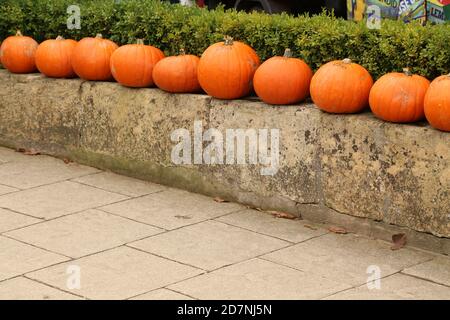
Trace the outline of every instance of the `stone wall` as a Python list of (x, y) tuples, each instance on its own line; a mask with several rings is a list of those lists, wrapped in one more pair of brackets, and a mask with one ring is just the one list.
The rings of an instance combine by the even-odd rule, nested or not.
[[(0, 144), (12, 147), (38, 148), (42, 152), (61, 157), (69, 157), (75, 161), (151, 181), (244, 203), (260, 208), (290, 212), (314, 220), (323, 220), (331, 214), (343, 224), (347, 216), (360, 217), (373, 228), (376, 221), (438, 236), (450, 238), (450, 134), (434, 130), (424, 123), (409, 125), (390, 124), (376, 119), (370, 113), (342, 116), (325, 114), (310, 104), (278, 107), (269, 106), (255, 100), (219, 101), (204, 95), (171, 95), (156, 89), (128, 89), (113, 83), (47, 79), (40, 75), (12, 75), (0, 69)], [(223, 132), (227, 129), (276, 128), (280, 130), (280, 168), (275, 176), (261, 176), (259, 165), (175, 165), (171, 160), (171, 152), (175, 144), (169, 137), (175, 129), (185, 128), (192, 131), (195, 120), (201, 120), (205, 129), (216, 128)]]

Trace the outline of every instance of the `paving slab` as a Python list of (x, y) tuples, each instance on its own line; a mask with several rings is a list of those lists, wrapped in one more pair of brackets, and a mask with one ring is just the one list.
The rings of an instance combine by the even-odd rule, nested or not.
[(369, 267), (373, 266), (380, 269), (380, 277), (385, 277), (408, 267), (431, 259), (433, 255), (420, 251), (405, 248), (394, 251), (390, 250), (391, 244), (351, 234), (344, 235), (332, 234), (328, 234), (323, 236), (271, 253), (262, 257), (262, 258), (285, 265), (310, 273), (319, 274), (328, 277), (337, 281), (350, 284), (353, 286), (360, 285), (366, 282), (370, 274)]
[(415, 276), (421, 278), (429, 280), (450, 287), (450, 258), (440, 256), (430, 261), (419, 264), (404, 270), (403, 269), (403, 273)]
[(127, 199), (125, 196), (70, 181), (66, 181), (43, 186), (6, 195), (0, 196), (0, 207), (6, 208), (33, 216), (39, 218), (49, 219), (93, 208), (115, 202)]
[(28, 279), (24, 277), (19, 277), (1, 282), (0, 283), (0, 300), (81, 300), (82, 298), (76, 296), (48, 286), (32, 280)]
[(0, 182), (6, 185), (22, 189), (26, 189), (39, 186), (66, 180), (97, 172), (100, 170), (93, 168), (84, 166), (74, 163), (65, 164), (62, 160), (46, 156), (24, 156), (20, 160), (8, 162), (0, 166)]
[(325, 299), (332, 300), (436, 300), (450, 300), (450, 288), (430, 282), (405, 275), (399, 274), (395, 274), (381, 280), (380, 285), (380, 289), (373, 288), (369, 289), (367, 285), (363, 285), (357, 288), (344, 291), (328, 297)]
[(273, 215), (255, 210), (245, 210), (217, 218), (216, 220), (229, 224), (247, 229), (270, 236), (296, 243), (304, 241), (327, 233), (326, 229), (312, 226), (308, 227), (308, 223), (297, 219), (296, 221), (274, 217)]
[(39, 269), (68, 260), (69, 258), (47, 251), (1, 236), (0, 237), (0, 281), (24, 274), (24, 273)]
[(193, 299), (185, 295), (164, 288), (162, 289), (158, 289), (150, 292), (130, 299), (131, 300), (193, 300)]
[(4, 209), (0, 209), (0, 233), (19, 228), (34, 224), (43, 220), (31, 217)]
[[(127, 247), (121, 247), (106, 251), (35, 272), (27, 274), (28, 277), (61, 289), (92, 299), (126, 299), (158, 289), (202, 273), (199, 269), (194, 268)], [(79, 268), (80, 274), (80, 289), (71, 289), (67, 286), (70, 275), (67, 274), (68, 267), (75, 267)]]
[(109, 249), (152, 235), (162, 232), (163, 230), (133, 221), (97, 210), (88, 210), (80, 213), (56, 219), (18, 230), (7, 233), (9, 237), (58, 253), (75, 258), (102, 251)]
[(234, 203), (219, 203), (208, 197), (179, 190), (171, 189), (165, 191), (103, 207), (102, 210), (116, 214), (159, 227), (170, 230), (221, 216), (222, 215), (241, 210), (245, 207)]
[(119, 175), (109, 172), (103, 172), (97, 174), (89, 175), (74, 179), (75, 181), (103, 189), (109, 191), (126, 195), (127, 196), (134, 197), (141, 196), (165, 190), (166, 187), (148, 182)]
[[(202, 299), (450, 299), (450, 258), (406, 247), (393, 252), (389, 243), (351, 234), (340, 235), (329, 232), (327, 228), (304, 221), (283, 219), (233, 203), (220, 203), (211, 198), (73, 164), (66, 164), (60, 160), (44, 156), (28, 156), (0, 147), (0, 299), (131, 299), (135, 300)], [(380, 290), (369, 290), (367, 282), (379, 279)], [(80, 273), (81, 288), (69, 288), (77, 276), (77, 269)]]
[(215, 221), (208, 221), (189, 226), (129, 244), (130, 246), (200, 268), (207, 270), (212, 270), (258, 256), (289, 245), (287, 242), (259, 234)]
[(217, 270), (167, 287), (177, 291), (199, 299), (252, 300), (267, 300), (271, 299), (278, 300), (285, 299), (289, 300), (306, 299), (318, 299), (349, 288), (349, 286), (332, 280), (309, 274), (287, 267), (272, 262), (259, 259), (254, 259)]

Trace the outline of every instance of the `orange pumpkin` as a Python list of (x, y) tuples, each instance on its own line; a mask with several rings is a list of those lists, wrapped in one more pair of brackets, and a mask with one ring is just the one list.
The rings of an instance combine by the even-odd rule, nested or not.
[(201, 90), (197, 75), (198, 65), (200, 60), (197, 56), (185, 54), (184, 50), (181, 50), (181, 54), (177, 56), (168, 57), (161, 60), (156, 64), (153, 70), (153, 78), (156, 85), (163, 90), (174, 93), (186, 93), (197, 92)]
[(113, 42), (103, 38), (101, 34), (99, 34), (94, 38), (85, 38), (78, 42), (74, 50), (72, 58), (72, 66), (76, 74), (81, 78), (86, 80), (103, 81), (111, 80), (112, 78), (110, 67), (110, 60), (112, 53), (119, 47)]
[(217, 43), (207, 48), (200, 59), (198, 70), (198, 79), (201, 86), (206, 93), (213, 97), (221, 99), (233, 99), (240, 98), (249, 94), (253, 88), (252, 83), (254, 74), (260, 63), (259, 58), (254, 50), (249, 46), (241, 42), (235, 41), (230, 37), (226, 37), (224, 42)]
[(450, 74), (436, 78), (431, 84), (425, 96), (424, 106), (424, 110), (426, 118), (431, 125), (432, 126), (440, 130), (450, 132)]
[(311, 83), (311, 97), (316, 106), (322, 110), (331, 113), (356, 113), (362, 111), (369, 103), (369, 97), (370, 91), (373, 85), (373, 79), (367, 70), (358, 64), (354, 63), (349, 59), (333, 61), (327, 63), (319, 68), (319, 69), (313, 77)]
[(263, 101), (269, 104), (280, 105), (292, 104), (304, 100), (309, 94), (309, 89), (311, 80), (313, 73), (311, 69), (302, 59), (292, 58), (292, 53), (290, 49), (286, 49), (285, 53), (283, 57), (278, 56), (269, 59), (260, 66), (255, 73), (254, 80), (254, 87), (257, 94)]
[(3, 66), (11, 72), (14, 73), (31, 73), (36, 71), (35, 57), (35, 53), (39, 44), (33, 39), (31, 37), (23, 36), (19, 30), (15, 36), (11, 36), (4, 40), (0, 48), (0, 60)]
[(404, 73), (388, 73), (376, 81), (371, 90), (369, 98), (370, 107), (373, 113), (379, 118), (387, 121), (401, 123), (415, 122), (424, 118), (424, 98), (430, 83), (427, 79), (421, 76), (412, 74), (408, 69), (404, 69)]
[(152, 46), (144, 45), (143, 40), (138, 40), (137, 44), (130, 44), (121, 47), (114, 52), (111, 58), (110, 69), (116, 81), (125, 86), (138, 88), (143, 87), (149, 87), (154, 85), (152, 73), (153, 73), (153, 69), (157, 62), (164, 58), (164, 53), (159, 49)]
[(72, 67), (72, 56), (77, 43), (75, 40), (65, 39), (60, 36), (53, 40), (46, 40), (40, 44), (36, 52), (36, 64), (39, 71), (48, 77), (61, 78), (71, 78), (75, 76), (75, 73)]

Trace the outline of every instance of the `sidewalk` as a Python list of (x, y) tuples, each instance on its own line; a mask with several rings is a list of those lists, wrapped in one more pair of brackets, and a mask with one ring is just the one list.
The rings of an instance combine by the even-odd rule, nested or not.
[(391, 244), (351, 234), (342, 235), (329, 232), (326, 228), (303, 221), (275, 218), (270, 214), (248, 209), (242, 205), (215, 201), (211, 198), (129, 178), (45, 156), (29, 156), (0, 147), (0, 299), (450, 299), (450, 258), (408, 248), (392, 251)]

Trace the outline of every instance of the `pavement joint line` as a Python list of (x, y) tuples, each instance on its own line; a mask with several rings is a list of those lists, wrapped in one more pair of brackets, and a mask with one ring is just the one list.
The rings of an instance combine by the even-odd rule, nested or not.
[(127, 298), (124, 300), (130, 300), (140, 296), (148, 294), (156, 291), (159, 290), (163, 289), (174, 292), (175, 293), (181, 294), (187, 297), (191, 298), (195, 300), (199, 300), (198, 299), (191, 296), (177, 291), (172, 289), (170, 289), (166, 287), (158, 287), (160, 288), (153, 289), (149, 291), (147, 291), (143, 293), (138, 294)]
[[(60, 180), (54, 181), (47, 183), (34, 186), (33, 186), (29, 188), (20, 188), (15, 186), (5, 185), (4, 183), (5, 186), (13, 188), (20, 189), (18, 190), (7, 194), (17, 193), (18, 192), (31, 190), (36, 189), (40, 187), (50, 186), (51, 185), (60, 183), (65, 182), (75, 182), (70, 180), (72, 179), (81, 178), (86, 176), (92, 174), (92, 173), (88, 174), (83, 174), (79, 176), (69, 178), (65, 178)], [(2, 196), (4, 195), (0, 195), (0, 199)], [(87, 168), (91, 168), (93, 167), (89, 167)], [(93, 168), (97, 170), (99, 169)], [(109, 191), (112, 193), (114, 192)]]
[(0, 185), (11, 188), (16, 189), (18, 190), (14, 190), (14, 191), (3, 194), (2, 195), (10, 194), (13, 193), (26, 190), (26, 189), (19, 188), (15, 186), (12, 186), (7, 184), (1, 183)]
[(200, 300), (200, 299), (190, 295), (186, 293), (184, 293), (180, 291), (173, 289), (165, 287), (163, 287), (164, 289), (180, 294), (188, 297), (194, 300)]
[[(268, 258), (264, 258), (265, 253), (257, 257), (256, 258), (260, 259), (280, 265), (299, 271), (306, 273), (310, 272), (308, 271), (304, 270), (282, 263), (283, 262), (269, 260)], [(403, 275), (402, 271), (406, 268), (410, 268), (412, 266), (406, 266), (404, 268), (394, 272), (382, 277), (379, 279), (383, 279), (391, 276), (397, 274), (402, 273)], [(413, 266), (420, 265), (420, 264), (428, 262), (434, 259), (435, 258), (432, 258), (412, 265)], [(316, 274), (315, 272), (311, 272), (313, 274), (321, 277), (327, 279), (336, 281), (331, 278), (324, 276), (320, 274)], [(354, 288), (364, 285), (365, 283), (357, 285)], [(352, 286), (354, 286), (348, 283), (344, 282), (342, 283), (347, 284)], [(278, 250), (274, 250), (273, 252), (267, 253), (268, 255), (269, 254)], [(281, 247), (280, 251), (281, 250), (286, 249)]]
[(45, 220), (46, 219), (35, 217), (37, 216), (33, 216), (29, 214), (17, 211), (11, 208), (3, 207), (0, 206), (0, 209), (2, 209), (6, 211), (9, 211), (16, 214), (22, 215), (27, 217), (41, 220)]
[[(365, 283), (360, 283), (355, 285), (351, 285), (351, 288), (343, 289), (331, 294), (329, 294), (319, 299), (322, 300), (323, 300), (329, 297), (331, 297), (340, 293), (341, 293), (355, 289), (356, 289), (364, 285), (367, 285), (367, 282), (363, 282)], [(376, 280), (382, 280), (393, 276), (397, 274), (400, 274), (400, 271), (398, 271), (391, 274), (384, 276), (383, 276)]]
[[(80, 214), (87, 211), (92, 210), (98, 210), (107, 213), (111, 213), (100, 209), (107, 206), (116, 204), (120, 203), (124, 201), (132, 200), (130, 197), (129, 199), (125, 199), (109, 203), (110, 204), (102, 204), (102, 205), (90, 208), (87, 208), (73, 212), (54, 217), (47, 219), (40, 217), (34, 216), (13, 210), (9, 208), (1, 207), (0, 208), (3, 209), (11, 211), (15, 213), (16, 213), (28, 216), (32, 218), (38, 219), (43, 220), (32, 224), (7, 231), (8, 232), (10, 232), (23, 229), (32, 226), (47, 222), (74, 215)], [(158, 229), (164, 229), (162, 228), (158, 227), (160, 228)], [(0, 233), (1, 234), (3, 235), (3, 233)]]
[(25, 241), (18, 239), (15, 238), (9, 235), (3, 234), (0, 237), (2, 236), (11, 240), (13, 240), (19, 242), (23, 244), (28, 245), (37, 249), (40, 249), (48, 252), (54, 254), (70, 259), (74, 259), (74, 258), (61, 253), (55, 252), (46, 248), (37, 246), (33, 244), (25, 242)]
[(266, 234), (253, 230), (231, 224), (218, 220), (215, 219), (211, 221), (213, 221), (221, 224), (226, 225), (233, 227), (253, 233), (266, 237), (272, 238), (277, 240), (282, 241), (291, 245), (294, 245), (300, 243), (302, 242), (295, 242), (287, 240), (270, 235)]
[[(166, 229), (162, 227), (131, 219), (129, 220), (134, 221), (143, 224), (161, 229), (166, 231), (160, 233), (148, 236), (145, 237), (139, 240), (133, 241), (126, 243), (127, 245), (139, 241), (145, 240), (162, 234), (171, 232), (182, 229), (188, 227), (197, 225), (202, 223), (211, 221), (216, 222), (215, 219), (223, 216), (226, 215), (239, 212), (244, 210), (237, 210), (239, 211), (235, 211), (213, 218), (209, 218), (189, 224), (174, 228), (175, 229)], [(119, 214), (115, 213), (111, 213), (107, 211), (100, 209), (98, 209), (106, 213), (110, 213), (111, 214), (120, 217), (124, 217)]]
[(269, 234), (254, 230), (252, 230), (248, 228), (237, 225), (235, 225), (231, 223), (218, 220), (220, 217), (213, 220), (223, 224), (241, 229), (248, 231), (264, 236), (269, 237), (286, 242), (293, 244), (296, 244), (301, 242), (296, 242), (288, 240), (275, 236)]
[(37, 279), (24, 275), (21, 276), (31, 281), (33, 281), (46, 286), (57, 290), (71, 295), (76, 296), (83, 299), (88, 300), (92, 300), (87, 297), (83, 296), (73, 292), (65, 290), (47, 283)]
[(26, 272), (22, 274), (16, 275), (12, 277), (6, 278), (2, 280), (0, 280), (0, 285), (4, 282), (21, 276), (26, 277), (26, 275), (32, 273), (41, 271), (45, 269), (53, 267), (73, 261), (73, 259), (69, 259), (71, 260), (67, 260), (59, 262), (43, 267), (36, 269), (31, 270)]
[(432, 283), (443, 286), (449, 288), (450, 288), (450, 285), (438, 282), (431, 279), (422, 277), (420, 276), (407, 273), (404, 272), (404, 270), (401, 270), (399, 273), (405, 276), (407, 276), (421, 280)]
[[(148, 237), (148, 236), (134, 240), (131, 241), (127, 243), (122, 243), (116, 246), (109, 248), (103, 249), (100, 251), (91, 253), (77, 257), (72, 257), (62, 253), (52, 251), (43, 247), (38, 246), (31, 243), (26, 242), (22, 240), (17, 239), (10, 235), (2, 234), (0, 234), (0, 236), (3, 236), (12, 240), (14, 240), (34, 247), (38, 249), (43, 249), (50, 252), (54, 254), (61, 255), (72, 260), (76, 260), (93, 255), (95, 254), (104, 252), (110, 250), (119, 248), (128, 244), (142, 240)], [(162, 234), (166, 232), (164, 231), (159, 232), (161, 233), (156, 234), (154, 235)], [(40, 224), (38, 223), (37, 223), (33, 225)]]
[[(44, 270), (48, 268), (57, 267), (55, 266), (66, 264), (71, 262), (75, 262), (79, 260), (93, 256), (97, 254), (100, 254), (108, 251), (117, 249), (121, 247), (127, 247), (131, 249), (135, 249), (139, 251), (142, 251), (135, 248), (129, 247), (124, 244), (122, 244), (115, 247), (105, 249), (100, 251), (75, 258), (71, 258), (67, 260), (48, 265), (48, 266), (43, 267), (25, 272), (24, 274), (18, 275), (8, 278), (1, 280), (0, 279), (0, 284), (5, 281), (21, 276), (25, 276), (26, 275)], [(151, 254), (150, 253), (143, 251), (144, 252), (147, 254)], [(17, 239), (12, 239), (15, 240)]]
[[(82, 182), (74, 180), (74, 179), (78, 179), (76, 178), (70, 180), (66, 180), (72, 182), (77, 183), (86, 186), (91, 187), (104, 191), (112, 193), (115, 193), (129, 198), (129, 200), (134, 199), (140, 197), (149, 195), (159, 193), (166, 190), (161, 190), (155, 191), (140, 195), (134, 196), (127, 194), (122, 193), (115, 191), (107, 190), (107, 189), (92, 185)], [(104, 173), (106, 172), (100, 172), (102, 173), (97, 173), (99, 174)], [(165, 188), (167, 187), (162, 187)]]
[(161, 258), (184, 265), (189, 267), (194, 268), (203, 272), (200, 274), (204, 274), (208, 272), (208, 270), (203, 269), (200, 267), (188, 264), (188, 263), (181, 262), (168, 257), (163, 256), (158, 254), (143, 250), (144, 249), (137, 248), (132, 246), (128, 244), (124, 244), (123, 246), (145, 253), (151, 255)]
[[(162, 232), (157, 234), (159, 234), (164, 233), (169, 231), (171, 231), (162, 227), (151, 224), (133, 219), (119, 214), (110, 212), (103, 209), (103, 207), (99, 208), (94, 209), (97, 210), (113, 216), (121, 218), (132, 221), (133, 222), (145, 225), (156, 228), (162, 230)], [(142, 239), (142, 240), (148, 237), (150, 236), (148, 236)], [(156, 233), (155, 235), (157, 235)], [(152, 236), (154, 236), (153, 234)], [(134, 242), (133, 240), (132, 242)], [(130, 241), (129, 243), (131, 243)]]
[[(9, 188), (18, 189), (20, 190), (20, 188), (15, 187), (2, 183), (0, 183), (0, 186), (9, 187)], [(17, 191), (16, 189), (15, 191)]]

